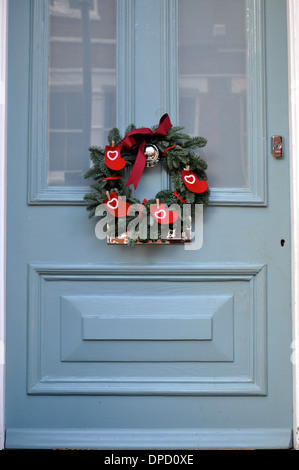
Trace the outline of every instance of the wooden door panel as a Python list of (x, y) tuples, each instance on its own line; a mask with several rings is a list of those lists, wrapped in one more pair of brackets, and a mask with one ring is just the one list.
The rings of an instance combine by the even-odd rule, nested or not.
[(161, 264), (158, 275), (151, 266), (144, 265), (138, 269), (134, 265), (94, 268), (85, 268), (71, 265), (63, 268), (35, 266), (30, 267), (29, 343), (29, 394), (79, 393), (124, 394), (161, 394), (264, 395), (266, 390), (266, 323), (265, 308), (266, 270), (264, 266), (206, 267), (197, 268), (187, 265), (178, 275)]

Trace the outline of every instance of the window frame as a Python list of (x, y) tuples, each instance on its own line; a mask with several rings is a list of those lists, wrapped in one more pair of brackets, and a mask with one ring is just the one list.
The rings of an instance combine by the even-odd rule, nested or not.
[[(87, 191), (87, 186), (48, 186), (47, 181), (48, 149), (48, 63), (49, 41), (49, 15), (48, 0), (31, 0), (32, 26), (30, 44), (30, 101), (29, 124), (29, 171), (28, 204), (65, 204), (85, 205), (84, 196)], [(267, 206), (267, 161), (265, 101), (264, 12), (264, 0), (247, 0), (247, 17), (248, 51), (247, 69), (249, 78), (248, 88), (248, 188), (211, 188), (210, 205)], [(135, 88), (135, 53), (134, 20), (135, 0), (117, 0), (116, 106), (117, 126), (123, 132), (129, 123), (135, 122)], [(160, 0), (161, 60), (161, 108), (168, 112), (174, 125), (178, 125), (179, 106), (178, 71), (178, 0)], [(161, 182), (164, 188), (170, 188), (169, 176), (162, 172)]]

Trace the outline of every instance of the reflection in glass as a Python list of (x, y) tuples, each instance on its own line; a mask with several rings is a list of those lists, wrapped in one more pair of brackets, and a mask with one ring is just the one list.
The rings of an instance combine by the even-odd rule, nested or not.
[(208, 164), (208, 176), (210, 186), (215, 188), (242, 187), (248, 187), (247, 150), (247, 83), (246, 68), (247, 46), (246, 9), (246, 0), (179, 0), (179, 80), (180, 122), (191, 135), (201, 135), (209, 140), (202, 155)]
[(49, 97), (48, 138), (49, 149), (48, 168), (48, 185), (63, 186), (79, 186), (86, 185), (83, 175), (89, 166), (89, 155), (88, 148), (92, 145), (105, 146), (109, 129), (115, 126), (115, 90), (116, 34), (116, 0), (50, 0)]

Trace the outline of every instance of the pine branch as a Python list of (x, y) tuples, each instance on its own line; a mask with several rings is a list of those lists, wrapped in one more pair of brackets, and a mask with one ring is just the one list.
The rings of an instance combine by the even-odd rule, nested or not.
[(113, 128), (109, 131), (108, 136), (107, 138), (110, 146), (112, 146), (113, 141), (114, 142), (116, 146), (122, 139), (119, 129), (115, 127), (116, 128)]

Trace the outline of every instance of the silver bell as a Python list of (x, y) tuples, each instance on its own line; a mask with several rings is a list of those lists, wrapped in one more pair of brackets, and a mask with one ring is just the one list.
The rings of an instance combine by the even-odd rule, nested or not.
[(146, 167), (153, 167), (158, 163), (159, 159), (159, 151), (158, 149), (155, 145), (151, 144), (150, 144), (145, 146), (144, 153), (146, 157)]

